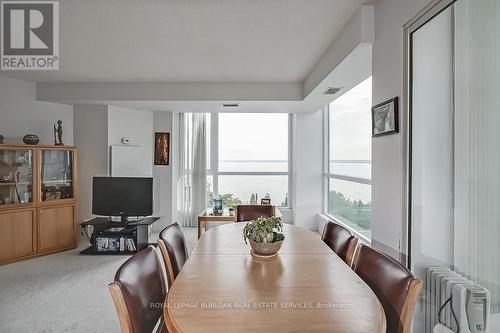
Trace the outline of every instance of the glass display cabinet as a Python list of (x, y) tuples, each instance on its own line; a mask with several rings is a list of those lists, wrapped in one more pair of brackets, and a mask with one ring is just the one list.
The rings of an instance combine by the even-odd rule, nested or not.
[(41, 153), (41, 202), (46, 201), (68, 199), (73, 198), (73, 152), (64, 150), (43, 150)]
[(0, 150), (0, 205), (24, 204), (33, 202), (33, 151), (29, 149), (19, 150), (11, 150)]
[(76, 164), (76, 148), (64, 146), (40, 146), (0, 144), (0, 231), (0, 265), (32, 257), (70, 249), (76, 247), (75, 211), (77, 202), (75, 194)]

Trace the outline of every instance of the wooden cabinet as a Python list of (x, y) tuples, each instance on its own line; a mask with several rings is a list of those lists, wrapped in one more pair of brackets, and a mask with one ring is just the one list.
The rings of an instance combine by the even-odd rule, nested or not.
[(35, 254), (35, 240), (33, 236), (35, 231), (35, 212), (32, 208), (27, 210), (7, 211), (0, 212), (0, 262), (10, 260)]
[(0, 143), (0, 265), (11, 262), (49, 253), (75, 248), (76, 244), (75, 212), (76, 208), (76, 151), (76, 147), (54, 146), (6, 145)]
[(39, 209), (38, 219), (37, 242), (37, 248), (39, 253), (47, 252), (51, 252), (56, 250), (72, 248), (74, 244), (74, 206), (57, 206), (55, 207), (45, 207)]

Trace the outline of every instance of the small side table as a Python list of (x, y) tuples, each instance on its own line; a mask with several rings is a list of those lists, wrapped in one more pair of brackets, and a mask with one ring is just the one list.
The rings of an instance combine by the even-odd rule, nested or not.
[(210, 208), (202, 212), (198, 217), (198, 239), (200, 238), (202, 234), (206, 231), (206, 227), (208, 222), (228, 222), (230, 223), (235, 222), (235, 218), (234, 214), (230, 215), (228, 210), (224, 209), (222, 215), (213, 215), (213, 210)]
[[(198, 240), (206, 230), (207, 223), (212, 222), (221, 222), (234, 223), (236, 220), (236, 215), (230, 215), (228, 209), (224, 209), (222, 215), (213, 215), (213, 211), (212, 208), (208, 208), (199, 215), (198, 216)], [(275, 205), (275, 215), (278, 217), (282, 217), (280, 210)]]

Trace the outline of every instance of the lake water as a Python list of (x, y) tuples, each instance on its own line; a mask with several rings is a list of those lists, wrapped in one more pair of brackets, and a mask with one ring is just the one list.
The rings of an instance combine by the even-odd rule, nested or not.
[[(252, 193), (257, 193), (259, 200), (269, 193), (273, 204), (279, 205), (284, 202), (288, 192), (288, 175), (251, 176), (233, 175), (219, 175), (219, 194), (230, 193), (239, 198), (244, 203), (248, 203)], [(268, 160), (264, 161), (220, 161), (219, 172), (287, 172), (288, 168), (288, 161), (278, 160)], [(359, 178), (371, 179), (371, 161), (335, 161), (330, 161), (330, 170), (337, 174)], [(371, 186), (339, 180), (330, 181), (330, 188), (341, 192), (347, 197), (353, 200), (361, 200), (364, 202), (371, 202)]]

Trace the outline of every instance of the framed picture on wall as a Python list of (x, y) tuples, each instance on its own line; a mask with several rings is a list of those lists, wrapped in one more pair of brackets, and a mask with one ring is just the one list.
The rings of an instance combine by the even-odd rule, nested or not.
[(169, 165), (170, 138), (170, 134), (163, 132), (155, 132), (155, 145), (154, 149), (155, 153), (154, 158), (154, 165)]
[(399, 132), (398, 102), (398, 96), (391, 99), (376, 105), (372, 107), (372, 135), (373, 137), (395, 133)]

